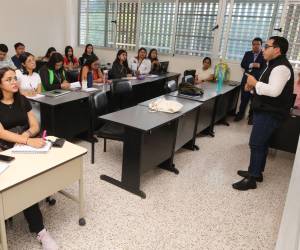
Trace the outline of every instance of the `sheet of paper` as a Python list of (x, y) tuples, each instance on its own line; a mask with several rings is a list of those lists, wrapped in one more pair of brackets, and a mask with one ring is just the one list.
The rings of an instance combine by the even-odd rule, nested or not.
[(34, 96), (29, 96), (31, 97), (27, 96), (28, 99), (32, 99), (33, 100), (38, 99), (42, 97), (43, 97), (45, 96), (41, 94), (37, 94)]
[(81, 88), (81, 85), (79, 81), (71, 83), (70, 84), (70, 88), (72, 89)]
[(8, 163), (0, 162), (0, 174), (6, 170), (9, 166), (9, 164)]

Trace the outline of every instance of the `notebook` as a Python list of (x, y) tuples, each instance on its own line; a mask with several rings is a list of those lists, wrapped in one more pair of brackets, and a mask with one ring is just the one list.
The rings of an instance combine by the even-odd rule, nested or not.
[(30, 153), (34, 154), (39, 153), (47, 153), (50, 149), (52, 145), (52, 143), (48, 141), (46, 141), (46, 144), (41, 148), (35, 148), (27, 145), (17, 144), (12, 148), (12, 152), (15, 153)]
[(1, 162), (0, 163), (0, 174), (6, 170), (9, 166), (9, 164)]

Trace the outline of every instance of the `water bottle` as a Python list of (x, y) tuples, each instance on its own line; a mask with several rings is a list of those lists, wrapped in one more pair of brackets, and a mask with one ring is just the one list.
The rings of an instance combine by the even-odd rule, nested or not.
[(93, 76), (91, 71), (89, 71), (87, 75), (87, 87), (90, 88), (93, 86)]
[(103, 78), (104, 76), (103, 81), (104, 84), (107, 83), (108, 77), (108, 70), (104, 70), (103, 73)]
[(216, 92), (218, 93), (221, 92), (223, 84), (224, 79), (223, 74), (220, 66), (218, 73), (217, 86)]
[(81, 85), (82, 85), (82, 89), (86, 89), (87, 87), (87, 80), (82, 80)]

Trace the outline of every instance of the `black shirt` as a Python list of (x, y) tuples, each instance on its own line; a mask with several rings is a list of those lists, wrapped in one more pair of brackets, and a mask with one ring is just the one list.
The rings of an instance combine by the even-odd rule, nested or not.
[(9, 130), (18, 126), (29, 128), (29, 124), (28, 117), (27, 113), (32, 109), (31, 105), (27, 98), (22, 95), (21, 95), (19, 101), (15, 100), (13, 104), (9, 104), (9, 105), (5, 104), (0, 101), (0, 122), (4, 128), (4, 129)]
[[(29, 124), (27, 112), (29, 112), (32, 108), (30, 103), (27, 99), (27, 98), (21, 95), (20, 100), (15, 98), (14, 103), (8, 105), (3, 103), (0, 100), (0, 122), (6, 131), (7, 130), (19, 134), (21, 134), (29, 128)], [(5, 141), (1, 139), (0, 140), (0, 149), (5, 150), (10, 148), (13, 147), (14, 143), (12, 142)]]

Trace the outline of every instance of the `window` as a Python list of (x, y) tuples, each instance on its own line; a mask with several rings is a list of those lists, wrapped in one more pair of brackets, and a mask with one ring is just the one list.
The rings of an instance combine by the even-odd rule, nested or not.
[[(272, 35), (284, 35), (290, 42), (289, 56), (290, 60), (300, 61), (300, 0), (130, 0), (80, 0), (80, 9), (79, 42), (82, 46), (87, 43), (110, 48), (123, 48), (129, 50), (136, 50), (141, 47), (156, 48), (160, 53), (186, 55), (220, 57), (232, 60), (241, 60), (245, 51), (251, 49), (251, 42), (254, 37), (260, 37), (265, 40)], [(212, 32), (216, 25), (220, 27)]]
[(284, 21), (283, 32), (283, 36), (287, 38), (289, 42), (289, 48), (288, 55), (289, 59), (298, 64), (300, 63), (300, 2), (299, 0), (295, 0), (293, 1), (289, 1), (287, 5), (286, 13), (286, 17)]
[(141, 9), (140, 42), (140, 47), (144, 47), (148, 49), (152, 48), (156, 48), (160, 52), (168, 54), (172, 52), (172, 39), (174, 30), (174, 26), (176, 7), (175, 1), (164, 1), (142, 1)]
[(175, 54), (193, 55), (197, 55), (206, 56), (211, 54), (214, 40), (213, 34), (212, 30), (216, 24), (216, 22), (218, 11), (218, 0), (204, 0), (200, 1), (192, 0), (187, 1), (185, 0), (180, 0), (179, 3), (177, 24), (176, 33)]
[(259, 37), (264, 40), (274, 33), (273, 30), (279, 19), (278, 9), (278, 0), (262, 0), (258, 1), (256, 0), (252, 1), (248, 0), (234, 0), (232, 7), (229, 1), (227, 4), (225, 18), (225, 22), (221, 42), (221, 56), (230, 59), (234, 59), (241, 60), (245, 51), (251, 49), (251, 42), (254, 37)]

